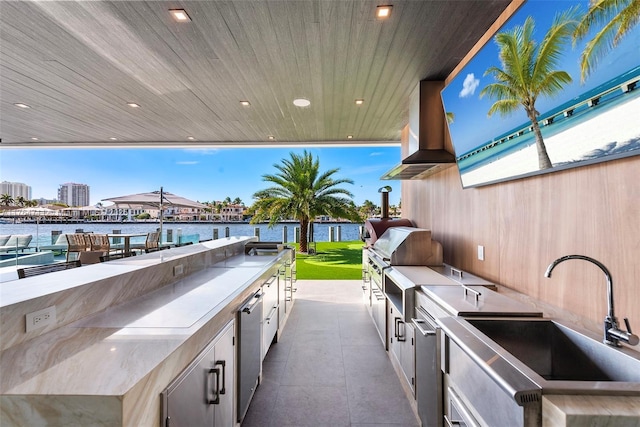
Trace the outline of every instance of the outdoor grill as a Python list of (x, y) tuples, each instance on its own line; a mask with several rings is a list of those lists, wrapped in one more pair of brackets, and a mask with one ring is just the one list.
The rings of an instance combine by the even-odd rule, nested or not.
[(363, 264), (368, 264), (371, 276), (379, 275), (378, 280), (382, 275), (383, 270), (393, 265), (414, 265), (421, 266), (441, 264), (442, 250), (439, 243), (431, 240), (431, 230), (416, 228), (409, 219), (393, 219), (389, 217), (389, 193), (392, 187), (386, 186), (378, 190), (381, 194), (381, 218), (370, 218), (365, 223), (365, 231), (363, 239), (366, 243), (363, 254)]
[(384, 270), (392, 266), (424, 266), (429, 265), (433, 252), (431, 236), (431, 231), (414, 227), (399, 226), (399, 227), (394, 226), (389, 228), (377, 239), (373, 245), (365, 248), (366, 254), (370, 268), (370, 273), (372, 277), (376, 276), (380, 284)]
[(431, 231), (415, 227), (395, 226), (389, 228), (377, 239), (373, 245), (365, 247), (363, 251), (363, 297), (365, 305), (372, 317), (377, 330), (384, 345), (388, 346), (386, 324), (386, 297), (392, 297), (388, 294), (387, 271), (392, 271), (392, 266), (426, 266), (441, 263), (442, 257), (442, 250), (439, 243), (431, 240)]
[(382, 236), (387, 229), (393, 227), (414, 227), (411, 221), (407, 219), (394, 219), (389, 217), (389, 192), (391, 192), (391, 186), (386, 186), (379, 189), (378, 192), (381, 193), (381, 218), (371, 218), (366, 221), (364, 225), (364, 234), (363, 239), (367, 246), (372, 246), (378, 238)]

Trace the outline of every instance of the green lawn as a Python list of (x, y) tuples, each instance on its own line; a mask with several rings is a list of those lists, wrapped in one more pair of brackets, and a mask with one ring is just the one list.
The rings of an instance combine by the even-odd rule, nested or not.
[[(352, 241), (348, 242), (316, 242), (316, 248), (317, 254), (313, 255), (309, 255), (296, 253), (297, 274), (297, 278), (303, 280), (360, 280), (362, 277), (362, 252), (363, 242), (359, 241)], [(295, 249), (299, 249), (297, 243)]]

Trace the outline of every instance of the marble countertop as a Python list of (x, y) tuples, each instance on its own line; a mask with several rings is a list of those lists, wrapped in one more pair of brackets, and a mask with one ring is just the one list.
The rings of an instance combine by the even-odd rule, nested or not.
[[(0, 363), (3, 373), (0, 385), (0, 393), (7, 395), (81, 395), (120, 396), (126, 393), (234, 300), (266, 270), (278, 260), (279, 256), (258, 256), (237, 255), (135, 299), (57, 329), (2, 352)], [(125, 272), (159, 260), (136, 257), (109, 265), (110, 274), (114, 274), (114, 269)], [(46, 285), (55, 287), (61, 285), (54, 280)], [(71, 270), (67, 273), (81, 272), (82, 268)]]
[(222, 248), (230, 244), (247, 240), (247, 238), (237, 237), (210, 241), (199, 244), (172, 248), (168, 250), (153, 252), (148, 254), (84, 266), (80, 268), (48, 273), (46, 281), (42, 280), (42, 276), (29, 277), (21, 280), (17, 280), (3, 282), (0, 287), (0, 308), (35, 298), (47, 294), (58, 292), (76, 287), (91, 281), (111, 278), (143, 268), (156, 265), (188, 256), (218, 248)]

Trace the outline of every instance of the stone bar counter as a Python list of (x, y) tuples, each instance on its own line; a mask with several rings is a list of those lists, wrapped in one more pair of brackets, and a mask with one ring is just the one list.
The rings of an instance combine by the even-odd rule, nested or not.
[[(235, 318), (238, 307), (251, 293), (251, 284), (267, 269), (276, 263), (282, 255), (252, 257), (244, 254), (244, 245), (254, 237), (238, 237), (211, 241), (4, 283), (0, 285), (0, 420), (3, 427), (57, 425), (160, 426), (160, 393), (199, 353), (229, 321)], [(26, 314), (55, 305), (56, 317), (53, 325), (26, 333)]]

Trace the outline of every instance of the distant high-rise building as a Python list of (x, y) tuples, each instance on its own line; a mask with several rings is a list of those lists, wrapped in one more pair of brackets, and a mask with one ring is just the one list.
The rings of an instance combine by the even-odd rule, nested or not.
[(77, 206), (75, 207), (88, 206), (90, 203), (90, 189), (88, 185), (75, 183), (64, 183), (66, 184), (61, 184), (58, 190), (58, 200), (63, 203), (65, 203), (69, 206)]
[(32, 190), (31, 187), (23, 183), (4, 181), (0, 183), (0, 195), (7, 194), (13, 198), (22, 197), (27, 200), (31, 200), (31, 194)]

